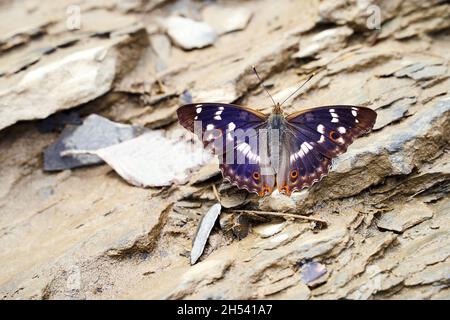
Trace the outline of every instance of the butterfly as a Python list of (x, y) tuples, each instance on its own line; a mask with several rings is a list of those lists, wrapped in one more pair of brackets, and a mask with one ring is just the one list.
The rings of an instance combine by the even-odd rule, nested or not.
[(357, 138), (371, 130), (375, 123), (377, 115), (371, 108), (346, 105), (332, 105), (313, 108), (289, 114), (284, 113), (280, 104), (275, 102), (272, 112), (268, 115), (253, 109), (232, 104), (214, 103), (193, 103), (180, 106), (177, 111), (179, 122), (183, 127), (197, 134), (205, 147), (209, 149), (219, 157), (220, 167), (224, 179), (241, 189), (256, 193), (261, 197), (270, 194), (277, 188), (279, 192), (289, 195), (293, 192), (311, 186), (326, 176), (332, 163), (332, 159), (345, 152), (350, 144)]

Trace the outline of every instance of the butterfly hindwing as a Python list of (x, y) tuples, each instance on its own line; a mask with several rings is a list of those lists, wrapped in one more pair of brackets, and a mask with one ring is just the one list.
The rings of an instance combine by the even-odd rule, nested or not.
[(277, 176), (277, 186), (279, 191), (289, 195), (295, 190), (299, 190), (312, 185), (316, 182), (321, 180), (328, 172), (332, 160), (319, 152), (317, 147), (307, 141), (309, 140), (303, 136), (287, 130), (283, 135), (282, 141), (282, 145), (280, 153), (280, 165)]
[(328, 172), (331, 163), (331, 159), (345, 152), (354, 139), (364, 134), (372, 128), (376, 119), (376, 113), (369, 108), (350, 106), (325, 106), (295, 113), (286, 117), (286, 129), (283, 136), (280, 167), (277, 178), (278, 190), (289, 194), (293, 191), (310, 186), (324, 177)]
[(231, 153), (233, 158), (231, 162), (230, 159), (226, 159), (219, 166), (223, 176), (227, 180), (232, 184), (242, 189), (245, 189), (250, 192), (254, 192), (261, 196), (262, 196), (273, 191), (275, 184), (275, 173), (271, 166), (269, 161), (258, 155), (258, 150), (260, 150), (256, 143), (240, 142), (235, 142), (235, 149), (227, 151), (226, 155), (229, 156)]
[(220, 168), (225, 179), (240, 188), (263, 195), (273, 190), (275, 183), (275, 178), (269, 163), (260, 157), (258, 153), (258, 131), (266, 126), (267, 116), (258, 111), (229, 104), (210, 103), (184, 105), (177, 110), (179, 121), (185, 128), (197, 134), (206, 148), (210, 148), (215, 154), (219, 156)]

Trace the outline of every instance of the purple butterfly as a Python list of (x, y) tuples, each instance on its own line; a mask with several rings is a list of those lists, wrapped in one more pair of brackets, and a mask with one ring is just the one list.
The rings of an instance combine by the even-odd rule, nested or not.
[(275, 103), (271, 114), (267, 115), (252, 109), (230, 104), (212, 103), (184, 104), (177, 111), (179, 121), (182, 126), (198, 135), (206, 148), (211, 148), (214, 153), (219, 156), (220, 168), (224, 178), (237, 187), (262, 196), (272, 193), (276, 186), (281, 193), (289, 195), (294, 191), (308, 187), (321, 180), (328, 172), (333, 158), (345, 152), (354, 139), (371, 130), (378, 114), (369, 108), (343, 105), (326, 106), (308, 109), (285, 116), (279, 103)]

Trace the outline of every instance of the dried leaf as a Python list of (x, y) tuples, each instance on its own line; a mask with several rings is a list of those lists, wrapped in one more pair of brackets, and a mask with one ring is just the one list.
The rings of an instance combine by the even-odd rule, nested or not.
[[(86, 152), (98, 156), (111, 166), (118, 174), (128, 182), (133, 185), (141, 187), (156, 187), (169, 186), (173, 184), (184, 184), (189, 180), (191, 171), (203, 165), (211, 160), (211, 155), (205, 152), (201, 146), (191, 143), (187, 139), (177, 136), (167, 136), (163, 130), (155, 130), (144, 134), (136, 138), (105, 148), (94, 151)], [(83, 153), (82, 150), (77, 153)]]
[(191, 265), (195, 264), (196, 262), (202, 254), (208, 238), (217, 218), (220, 214), (221, 210), (221, 205), (218, 203), (211, 207), (207, 213), (205, 214), (200, 223), (195, 237), (193, 243), (191, 254)]

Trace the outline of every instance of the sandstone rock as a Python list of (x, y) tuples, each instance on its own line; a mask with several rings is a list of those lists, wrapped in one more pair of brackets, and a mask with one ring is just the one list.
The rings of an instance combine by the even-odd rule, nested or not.
[(64, 54), (60, 54), (58, 58), (51, 58), (36, 65), (21, 77), (16, 77), (16, 85), (10, 86), (12, 79), (6, 79), (0, 83), (0, 130), (22, 120), (42, 119), (58, 111), (75, 107), (92, 100), (111, 90), (114, 80), (123, 66), (119, 65), (121, 50), (126, 48), (120, 44), (129, 41), (129, 37), (125, 36), (94, 45), (72, 48), (68, 48)]
[(180, 283), (176, 289), (168, 295), (167, 299), (178, 299), (182, 298), (188, 294), (194, 292), (194, 290), (197, 290), (203, 286), (206, 286), (210, 283), (223, 277), (228, 268), (232, 265), (231, 259), (221, 260), (216, 260), (210, 259), (210, 260), (202, 262), (191, 268), (189, 271), (182, 275)]
[(429, 219), (433, 216), (433, 212), (424, 204), (415, 202), (407, 204), (400, 210), (393, 211), (383, 214), (377, 224), (379, 228), (380, 228), (397, 232), (402, 232), (411, 227), (422, 222), (427, 219)]
[[(64, 84), (48, 81), (30, 82), (26, 91), (14, 95), (28, 106), (39, 101), (40, 111), (46, 109), (57, 89), (62, 109), (77, 107), (76, 114), (84, 118), (93, 112), (118, 122), (146, 126), (156, 138), (148, 143), (159, 150), (142, 151), (150, 159), (135, 172), (140, 177), (169, 181), (181, 177), (186, 184), (171, 184), (164, 187), (137, 188), (120, 179), (108, 166), (88, 167), (51, 174), (42, 171), (41, 152), (59, 138), (56, 132), (68, 119), (61, 119), (44, 132), (33, 122), (17, 123), (0, 132), (0, 261), (0, 296), (4, 299), (397, 299), (448, 299), (450, 157), (447, 148), (449, 141), (449, 73), (448, 4), (441, 1), (368, 1), (342, 0), (331, 2), (279, 0), (275, 5), (248, 0), (243, 6), (255, 15), (242, 31), (222, 36), (202, 50), (183, 50), (171, 46), (156, 21), (175, 14), (200, 22), (205, 7), (197, 1), (130, 1), (120, 4), (115, 0), (79, 3), (83, 18), (80, 31), (66, 29), (68, 0), (44, 3), (8, 1), (2, 4), (0, 24), (3, 32), (0, 42), (0, 87), (11, 94), (27, 75), (89, 49), (107, 48), (104, 58), (80, 64), (88, 70), (103, 71), (106, 61), (114, 60), (114, 73), (106, 67), (105, 78), (94, 72), (100, 82), (86, 97), (67, 89), (70, 97), (63, 92)], [(320, 105), (351, 104), (371, 107), (379, 113), (376, 130), (354, 142), (346, 153), (337, 158), (329, 175), (316, 185), (287, 199), (277, 195), (261, 200), (255, 195), (240, 197), (224, 187), (218, 187), (228, 207), (252, 210), (287, 210), (327, 220), (326, 228), (315, 228), (309, 222), (298, 219), (284, 221), (282, 228), (267, 216), (253, 216), (224, 209), (220, 217), (221, 229), (210, 235), (202, 261), (191, 267), (189, 253), (202, 214), (216, 202), (211, 185), (221, 186), (222, 180), (213, 161), (204, 164), (186, 161), (188, 138), (177, 124), (175, 111), (179, 104), (207, 100), (242, 104), (268, 111), (272, 106), (249, 67), (255, 64), (264, 82), (281, 99), (314, 71), (317, 75), (283, 108), (287, 114)], [(328, 27), (354, 30), (350, 38), (325, 38), (329, 46), (303, 59), (294, 58), (299, 42), (306, 43)], [(299, 266), (315, 262), (326, 266), (326, 274), (305, 285)], [(425, 206), (428, 217), (407, 215), (403, 208), (416, 204), (409, 212)], [(115, 159), (129, 164), (133, 154), (121, 153)], [(376, 5), (381, 9), (380, 29), (376, 29)], [(380, 228), (389, 216), (388, 229)], [(53, 72), (73, 71), (70, 66)], [(39, 100), (29, 93), (39, 93)]]
[(285, 212), (294, 210), (296, 207), (294, 199), (284, 194), (280, 194), (276, 189), (270, 196), (260, 199), (259, 204), (261, 210), (266, 211), (276, 211)]
[(222, 185), (219, 189), (220, 197), (220, 201), (223, 207), (228, 208), (232, 208), (240, 206), (244, 204), (245, 203), (248, 196), (248, 193), (231, 186), (232, 185), (226, 185), (226, 187), (222, 187)]
[(167, 68), (168, 61), (170, 57), (171, 51), (171, 45), (170, 41), (167, 36), (159, 34), (155, 34), (157, 35), (152, 35), (150, 39), (151, 45), (154, 50), (155, 51), (158, 58), (156, 62), (156, 66), (155, 68), (157, 72), (159, 72)]
[(302, 58), (314, 56), (324, 50), (336, 50), (346, 46), (346, 39), (353, 34), (353, 30), (348, 27), (344, 26), (338, 28), (328, 29), (317, 34), (308, 40), (300, 42), (299, 52), (293, 55), (294, 58)]
[(244, 7), (226, 7), (213, 5), (209, 5), (203, 10), (202, 14), (205, 21), (207, 23), (214, 28), (219, 35), (231, 32), (245, 29), (251, 18), (253, 14), (250, 10)]

